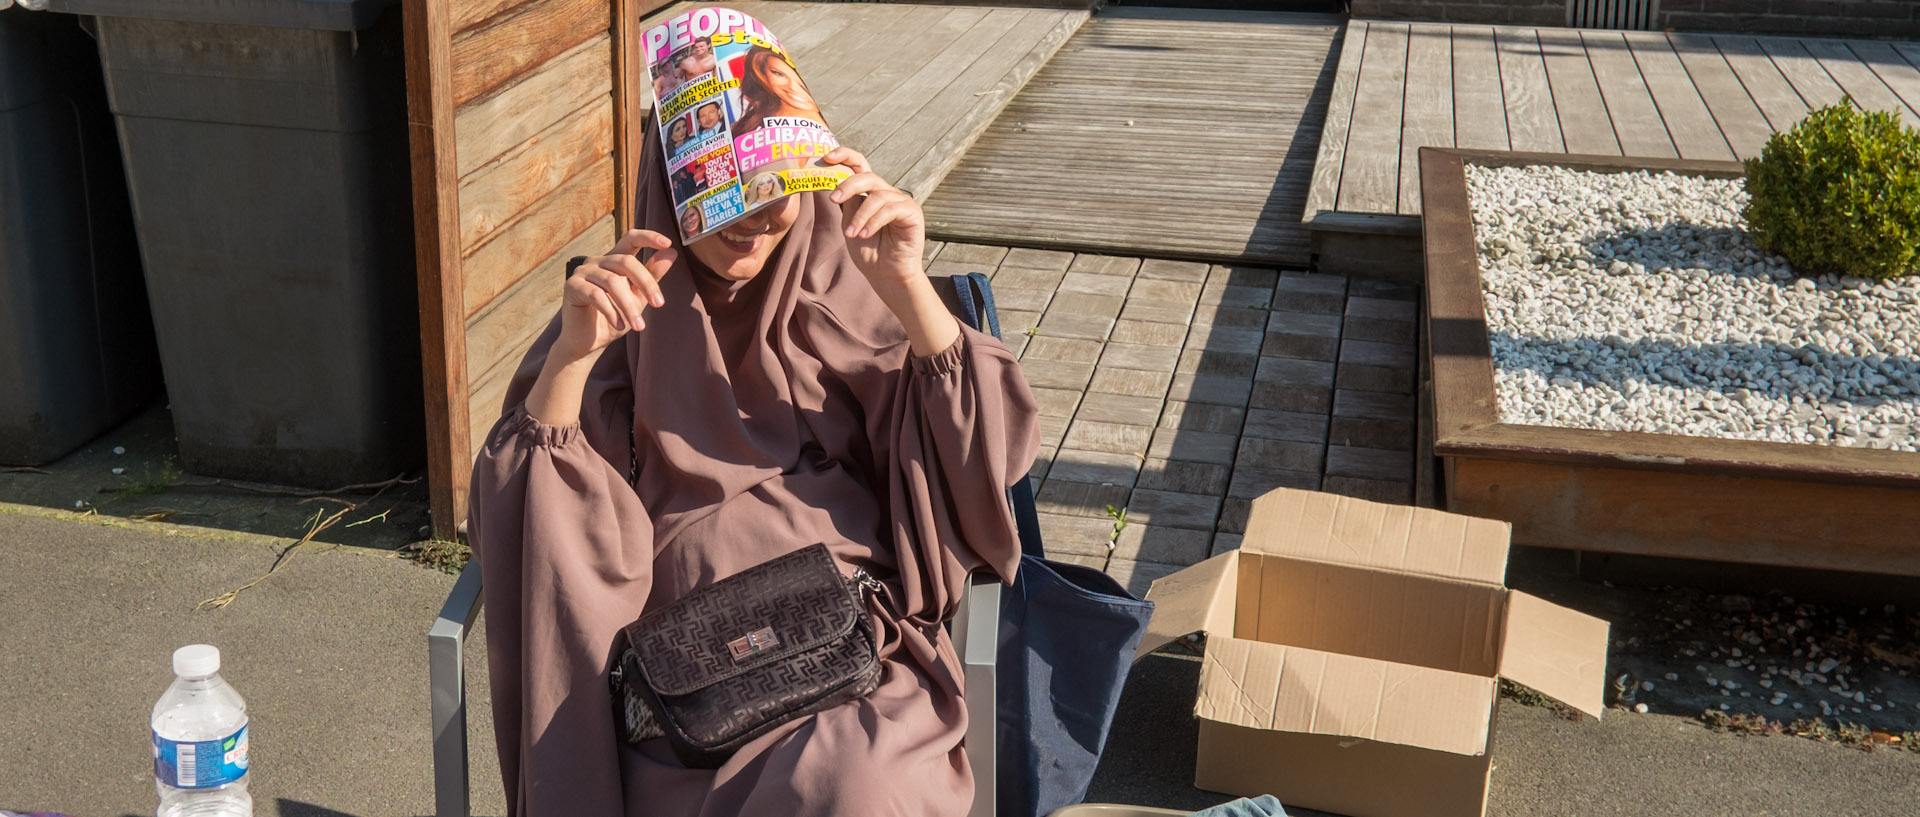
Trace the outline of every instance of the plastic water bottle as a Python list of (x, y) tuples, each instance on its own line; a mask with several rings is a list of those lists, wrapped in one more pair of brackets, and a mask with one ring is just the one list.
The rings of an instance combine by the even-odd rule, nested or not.
[(172, 654), (175, 679), (154, 706), (151, 723), (156, 784), (160, 800), (157, 817), (251, 817), (252, 801), (248, 791), (248, 719), (242, 697), (220, 677), (220, 654), (216, 647), (201, 644), (182, 647)]

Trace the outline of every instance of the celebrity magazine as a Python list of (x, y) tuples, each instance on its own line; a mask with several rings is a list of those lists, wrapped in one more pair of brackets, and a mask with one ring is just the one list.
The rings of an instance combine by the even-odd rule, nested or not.
[(645, 31), (642, 42), (665, 154), (671, 193), (684, 241), (692, 242), (761, 207), (797, 192), (832, 189), (852, 173), (844, 167), (823, 165), (823, 157), (838, 145), (787, 52), (763, 23), (736, 9), (711, 7), (687, 11)]

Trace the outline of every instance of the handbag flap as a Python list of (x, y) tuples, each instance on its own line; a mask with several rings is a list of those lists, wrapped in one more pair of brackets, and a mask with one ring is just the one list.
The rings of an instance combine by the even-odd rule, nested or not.
[(864, 611), (847, 581), (841, 575), (825, 545), (816, 544), (756, 566), (691, 593), (666, 608), (648, 613), (628, 627), (628, 635), (649, 686), (660, 695), (684, 695), (718, 682), (823, 645), (849, 634)]

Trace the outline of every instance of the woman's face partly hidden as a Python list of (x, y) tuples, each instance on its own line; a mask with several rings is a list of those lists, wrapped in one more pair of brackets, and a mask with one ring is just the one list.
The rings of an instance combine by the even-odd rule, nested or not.
[(797, 197), (788, 197), (765, 207), (691, 244), (688, 248), (698, 260), (720, 277), (735, 281), (749, 280), (761, 272), (769, 258), (791, 228), (798, 215)]
[(792, 67), (783, 60), (772, 59), (766, 61), (765, 77), (768, 88), (783, 101), (786, 107), (804, 110), (811, 110), (817, 107)]

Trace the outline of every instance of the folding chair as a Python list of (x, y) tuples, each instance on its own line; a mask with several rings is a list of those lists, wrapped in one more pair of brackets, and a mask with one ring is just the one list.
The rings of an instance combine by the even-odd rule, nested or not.
[[(471, 817), (467, 730), (464, 641), (483, 602), (481, 571), (477, 558), (464, 567), (428, 634), (433, 733), (433, 755), (436, 817)], [(962, 598), (957, 615), (948, 626), (963, 666), (969, 722), (963, 744), (975, 777), (975, 796), (968, 817), (994, 817), (996, 798), (996, 665), (1002, 589), (997, 577), (976, 572)], [(970, 296), (963, 299), (954, 279), (937, 276), (929, 278), (947, 306), (971, 325), (982, 326), (982, 318), (997, 324), (997, 317), (979, 312)]]

